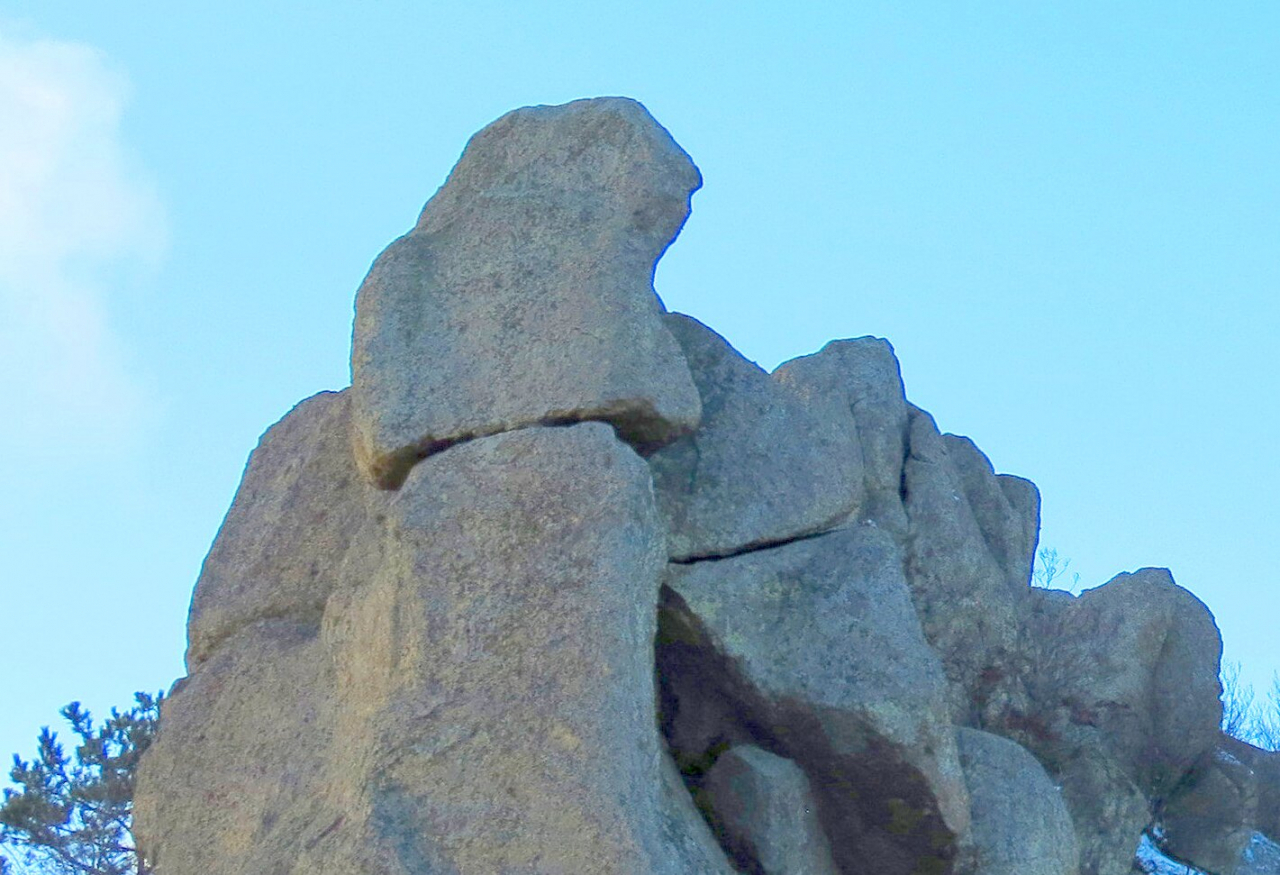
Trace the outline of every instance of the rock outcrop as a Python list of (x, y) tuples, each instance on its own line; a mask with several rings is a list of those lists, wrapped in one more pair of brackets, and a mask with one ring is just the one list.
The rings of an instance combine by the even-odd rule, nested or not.
[(1029, 585), (1039, 532), (1039, 493), (1030, 481), (1000, 473), (970, 439), (945, 433), (907, 398), (893, 347), (878, 337), (836, 341), (767, 374), (695, 318), (666, 312), (652, 285), (655, 263), (683, 225), (701, 176), (688, 157), (637, 102), (614, 98), (516, 110), (478, 133), (412, 230), (379, 255), (357, 296), (350, 389), (307, 399), (263, 435), (198, 580), (189, 618), (188, 674), (165, 700), (160, 733), (138, 771), (135, 830), (155, 875), (851, 875), (1123, 875), (1145, 830), (1176, 856), (1223, 874), (1264, 875), (1280, 832), (1280, 759), (1219, 735), (1218, 631), (1206, 607), (1158, 568), (1123, 575), (1078, 597)]

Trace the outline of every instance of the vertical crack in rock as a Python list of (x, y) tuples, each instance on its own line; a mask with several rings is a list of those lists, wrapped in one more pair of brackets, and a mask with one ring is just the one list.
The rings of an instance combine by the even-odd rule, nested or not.
[(906, 555), (907, 578), (927, 638), (937, 651), (954, 686), (953, 704), (958, 722), (987, 727), (1009, 708), (1023, 708), (1025, 696), (1018, 658), (1019, 616), (1022, 591), (1011, 588), (1006, 570), (993, 557), (966, 494), (962, 477), (949, 455), (947, 442), (928, 413), (911, 407), (907, 459), (903, 468), (908, 490), (906, 512), (909, 522)]
[(826, 399), (840, 404), (850, 410), (854, 423), (864, 480), (861, 516), (897, 536), (905, 535), (907, 527), (902, 489), (902, 474), (906, 452), (908, 412), (899, 366), (891, 345), (882, 338), (863, 337), (854, 339), (830, 341), (818, 353), (793, 359), (780, 365), (773, 374), (775, 380), (814, 403), (818, 399)]

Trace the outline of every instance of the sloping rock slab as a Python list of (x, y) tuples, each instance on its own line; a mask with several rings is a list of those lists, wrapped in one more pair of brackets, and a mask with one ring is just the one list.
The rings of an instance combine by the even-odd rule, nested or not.
[(1079, 855), (1074, 827), (1062, 794), (1034, 756), (1015, 742), (978, 730), (961, 727), (958, 731), (959, 750), (971, 801), (972, 822), (964, 841), (972, 855), (964, 871), (976, 875), (1077, 875)]
[(673, 560), (728, 555), (750, 547), (779, 542), (822, 530), (858, 511), (862, 490), (862, 471), (855, 427), (847, 405), (827, 397), (803, 398), (772, 379), (765, 371), (743, 357), (719, 335), (696, 320), (681, 314), (666, 314), (664, 321), (684, 351), (701, 398), (703, 421), (697, 432), (660, 450), (650, 458), (660, 510), (668, 528), (668, 549)]
[(956, 835), (968, 825), (968, 804), (945, 699), (945, 680), (937, 659), (924, 640), (902, 573), (900, 554), (889, 536), (873, 527), (860, 526), (724, 560), (672, 565), (660, 620), (658, 670), (662, 685), (664, 727), (675, 754), (692, 783), (728, 744), (753, 744), (797, 762), (809, 777), (837, 865), (847, 870), (907, 875), (922, 865), (948, 867)]
[(665, 545), (645, 463), (603, 423), (588, 423), (565, 428), (532, 428), (470, 441), (431, 457), (415, 467), (392, 503), (386, 561), (375, 578), (332, 597), (323, 632), (333, 651), (344, 714), (336, 735), (359, 811), (331, 839), (398, 860), (394, 871), (482, 875), (520, 871), (565, 875), (686, 873), (699, 854), (706, 865), (697, 871), (729, 871), (689, 801), (670, 795), (656, 721), (652, 651), (660, 576), (665, 565)]
[(659, 318), (662, 307), (651, 287), (655, 264), (689, 216), (690, 196), (702, 183), (693, 162), (640, 104), (618, 97), (515, 110), (474, 135), (442, 189), (427, 203), (415, 228), (379, 255), (357, 295), (352, 368), (357, 457), (362, 468), (379, 486), (395, 488), (416, 460), (456, 441), (530, 425), (592, 420), (610, 421), (632, 445), (650, 450), (693, 430), (699, 420), (699, 398), (679, 349)]

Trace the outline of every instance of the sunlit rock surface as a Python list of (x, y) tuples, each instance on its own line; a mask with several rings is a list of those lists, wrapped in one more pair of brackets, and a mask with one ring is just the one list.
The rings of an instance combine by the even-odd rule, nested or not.
[(1220, 735), (1219, 636), (1210, 611), (1161, 568), (1128, 573), (1079, 596), (1029, 586), (1039, 535), (1039, 491), (908, 401), (894, 349), (882, 338), (841, 339), (766, 374), (695, 318), (666, 313), (652, 286), (655, 263), (683, 225), (701, 175), (670, 135), (634, 100), (610, 98), (513, 111), (477, 134), (414, 228), (379, 256), (358, 294), (350, 389), (308, 398), (263, 435), (198, 580), (189, 618), (188, 674), (165, 700), (158, 739), (139, 767), (135, 832), (155, 875), (828, 875), (1117, 875), (1174, 864), (1226, 875), (1275, 875), (1280, 869), (1280, 757)]

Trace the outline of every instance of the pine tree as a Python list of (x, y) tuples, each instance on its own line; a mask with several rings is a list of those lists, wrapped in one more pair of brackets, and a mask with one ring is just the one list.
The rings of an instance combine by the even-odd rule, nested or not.
[(155, 737), (162, 695), (136, 694), (136, 706), (123, 713), (114, 708), (105, 723), (96, 727), (90, 713), (74, 702), (61, 710), (78, 742), (73, 757), (67, 755), (56, 734), (46, 727), (40, 733), (36, 758), (28, 763), (15, 754), (10, 777), (16, 788), (5, 789), (0, 807), (0, 875), (19, 875), (28, 867), (45, 875), (146, 875), (147, 869), (132, 838), (133, 785), (139, 759)]

